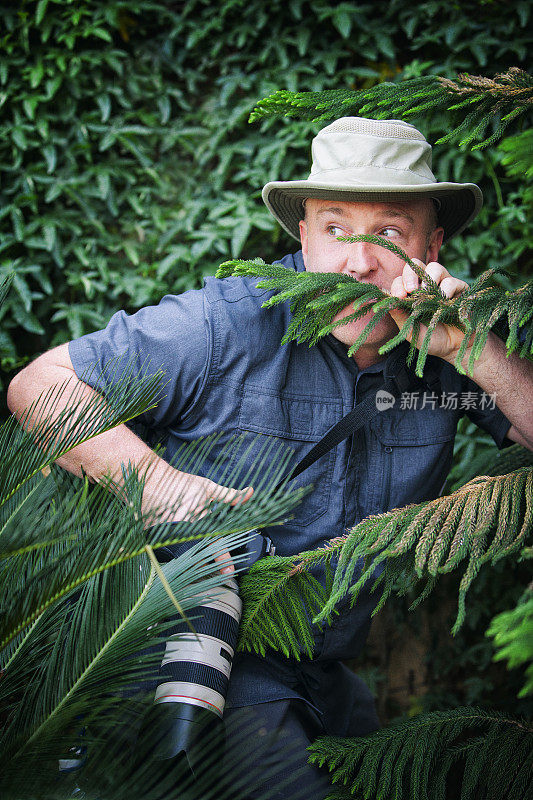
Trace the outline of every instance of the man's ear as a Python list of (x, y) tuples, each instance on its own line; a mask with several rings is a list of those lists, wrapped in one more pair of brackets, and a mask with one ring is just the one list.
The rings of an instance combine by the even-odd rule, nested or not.
[(300, 237), (304, 264), (307, 268), (308, 243), (307, 228), (307, 224), (305, 219), (299, 220), (299, 225)]
[(426, 263), (435, 262), (438, 260), (438, 255), (443, 242), (444, 230), (441, 226), (434, 229), (430, 237), (426, 253)]

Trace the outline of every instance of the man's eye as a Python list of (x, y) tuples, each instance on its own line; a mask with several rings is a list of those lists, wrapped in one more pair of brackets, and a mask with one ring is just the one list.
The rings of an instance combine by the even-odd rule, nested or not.
[(327, 227), (327, 233), (334, 238), (345, 235), (345, 232), (339, 226), (331, 225)]
[(385, 228), (380, 231), (380, 235), (389, 238), (397, 237), (401, 235), (400, 233), (397, 229), (390, 227), (392, 228), (386, 227), (388, 228)]

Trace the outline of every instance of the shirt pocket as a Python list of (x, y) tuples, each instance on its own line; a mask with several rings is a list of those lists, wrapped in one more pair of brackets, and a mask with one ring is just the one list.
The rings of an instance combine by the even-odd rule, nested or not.
[[(303, 398), (288, 394), (282, 395), (267, 390), (246, 387), (243, 393), (237, 426), (241, 435), (238, 449), (233, 460), (234, 467), (239, 457), (244, 458), (242, 468), (238, 471), (236, 486), (241, 484), (244, 469), (249, 469), (253, 464), (260, 465), (269, 444), (281, 443), (291, 449), (293, 455), (283, 474), (279, 478), (285, 477), (313, 446), (342, 415), (342, 405), (340, 401)], [(329, 509), (335, 453), (334, 448), (309, 466), (302, 474), (291, 480), (289, 485), (291, 489), (312, 485), (312, 490), (292, 512), (291, 527), (305, 527), (324, 516)], [(257, 473), (257, 478), (264, 474), (267, 464), (263, 465)]]
[(455, 413), (437, 407), (418, 410), (400, 412), (397, 416), (394, 412), (387, 418), (378, 419), (372, 426), (372, 431), (378, 442), (379, 458), (381, 462), (381, 497), (376, 500), (383, 511), (434, 498), (441, 494), (452, 463), (454, 441), (456, 432), (457, 420)]

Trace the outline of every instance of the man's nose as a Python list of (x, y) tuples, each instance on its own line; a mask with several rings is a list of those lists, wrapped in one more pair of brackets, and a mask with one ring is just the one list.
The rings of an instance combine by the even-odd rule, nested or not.
[(345, 263), (342, 271), (346, 274), (357, 279), (361, 279), (376, 271), (378, 267), (378, 260), (374, 245), (368, 242), (358, 242), (354, 243), (346, 243)]

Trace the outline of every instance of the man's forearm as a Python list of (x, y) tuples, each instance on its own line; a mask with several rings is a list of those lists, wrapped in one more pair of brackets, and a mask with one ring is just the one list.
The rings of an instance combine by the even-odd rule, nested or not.
[[(254, 490), (250, 487), (240, 491), (220, 485), (206, 478), (176, 470), (156, 454), (125, 425), (120, 425), (78, 445), (56, 461), (62, 467), (79, 476), (85, 473), (94, 481), (109, 479), (116, 483), (118, 491), (122, 483), (123, 465), (135, 467), (143, 477), (144, 483), (142, 510), (148, 524), (157, 517), (158, 521), (177, 521), (191, 518), (213, 500), (220, 500), (232, 505), (247, 500)], [(18, 374), (9, 385), (8, 404), (11, 411), (21, 419), (32, 405), (55, 386), (64, 385), (64, 389), (56, 401), (52, 415), (56, 417), (75, 400), (76, 406), (81, 410), (84, 403), (101, 404), (103, 415), (107, 407), (105, 399), (89, 386), (78, 379), (70, 358), (67, 345), (63, 345), (42, 355)], [(40, 410), (37, 404), (31, 417), (26, 419), (27, 428), (34, 426)], [(214, 560), (225, 560), (228, 554), (223, 554)]]
[[(481, 355), (474, 364), (472, 379), (488, 394), (495, 395), (497, 406), (512, 423), (508, 436), (513, 440), (533, 450), (533, 363), (525, 358), (521, 358), (513, 354), (507, 357), (505, 344), (494, 334), (490, 333), (485, 347)], [(468, 351), (462, 363), (463, 367), (467, 370), (469, 353)]]
[[(138, 469), (145, 481), (143, 496), (143, 513), (149, 515), (157, 510), (168, 509), (163, 517), (170, 518), (172, 511), (176, 512), (176, 499), (185, 492), (191, 494), (195, 476), (189, 476), (174, 469), (155, 453), (124, 424), (104, 432), (72, 449), (56, 461), (60, 466), (80, 477), (84, 473), (97, 482), (108, 478), (121, 486), (123, 465), (130, 465)], [(55, 402), (51, 418), (58, 417), (75, 400), (77, 407), (82, 410), (84, 403), (99, 402), (104, 413), (105, 401), (100, 394), (79, 380), (71, 367), (68, 352), (62, 347), (43, 355), (15, 377), (10, 385), (8, 393), (8, 404), (11, 411), (21, 418), (35, 401), (54, 386), (65, 384), (64, 390)], [(26, 422), (26, 427), (31, 427), (36, 423), (39, 413), (38, 404), (32, 415)], [(193, 498), (188, 497), (189, 505)]]

